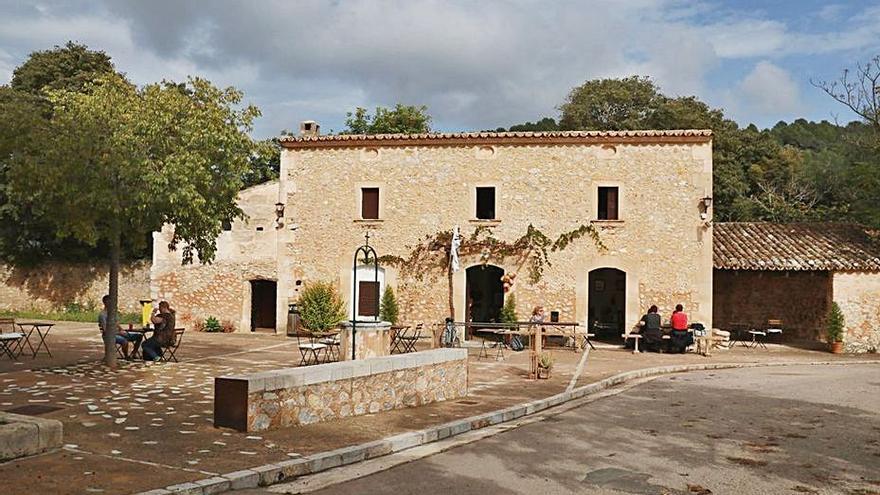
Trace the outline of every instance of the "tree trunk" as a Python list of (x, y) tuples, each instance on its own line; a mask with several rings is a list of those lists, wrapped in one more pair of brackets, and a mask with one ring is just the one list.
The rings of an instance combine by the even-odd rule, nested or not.
[(117, 231), (113, 236), (111, 243), (110, 270), (109, 271), (109, 303), (107, 306), (107, 326), (103, 335), (104, 347), (104, 363), (111, 368), (115, 368), (117, 364), (117, 360), (115, 340), (119, 323), (118, 318), (118, 297), (119, 277), (121, 250), (121, 234)]

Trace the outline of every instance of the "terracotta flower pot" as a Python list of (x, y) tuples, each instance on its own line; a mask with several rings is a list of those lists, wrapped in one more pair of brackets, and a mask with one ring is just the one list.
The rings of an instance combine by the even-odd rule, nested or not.
[(831, 342), (829, 346), (830, 350), (831, 353), (835, 354), (839, 354), (843, 353), (843, 342), (837, 341), (835, 342)]
[(550, 368), (538, 367), (537, 370), (537, 375), (538, 379), (549, 379), (551, 374), (551, 372)]

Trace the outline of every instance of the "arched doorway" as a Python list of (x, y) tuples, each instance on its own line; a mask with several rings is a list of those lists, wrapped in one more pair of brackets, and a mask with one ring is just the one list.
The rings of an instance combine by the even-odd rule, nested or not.
[(498, 322), (504, 301), (503, 283), (501, 279), (505, 271), (499, 267), (491, 265), (478, 265), (466, 269), (466, 298), (467, 303), (465, 316), (467, 321), (480, 323), (491, 322)]
[(624, 328), (626, 309), (626, 273), (618, 269), (612, 268), (599, 268), (589, 272), (588, 307), (588, 321), (591, 331), (596, 334), (599, 340), (619, 340)]
[(277, 282), (268, 280), (250, 280), (251, 288), (251, 331), (269, 331), (274, 332), (276, 328), (276, 314)]

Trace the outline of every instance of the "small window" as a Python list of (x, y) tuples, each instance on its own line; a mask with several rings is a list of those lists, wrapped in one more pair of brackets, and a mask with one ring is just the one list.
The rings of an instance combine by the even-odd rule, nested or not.
[(225, 231), (231, 231), (232, 229), (232, 222), (228, 220), (223, 220), (222, 223), (222, 230)]
[(358, 286), (358, 316), (369, 316), (373, 317), (378, 316), (379, 302), (379, 282), (369, 281), (359, 281)]
[(476, 187), (476, 219), (493, 220), (496, 218), (495, 213), (495, 187)]
[(619, 220), (619, 202), (618, 187), (598, 187), (598, 220)]
[(361, 219), (379, 219), (379, 188), (362, 188), (361, 191), (362, 195), (361, 202)]

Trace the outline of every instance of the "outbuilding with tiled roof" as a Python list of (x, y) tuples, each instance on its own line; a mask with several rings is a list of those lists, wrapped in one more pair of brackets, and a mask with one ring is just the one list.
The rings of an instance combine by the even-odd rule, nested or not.
[(715, 224), (713, 238), (714, 282), (713, 313), (716, 326), (723, 328), (764, 327), (769, 319), (783, 319), (789, 337), (815, 340), (824, 338), (824, 322), (832, 301), (836, 301), (846, 316), (846, 347), (850, 352), (880, 348), (880, 242), (873, 233), (860, 225), (845, 223), (798, 223), (733, 222)]

